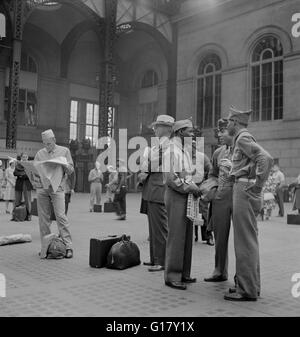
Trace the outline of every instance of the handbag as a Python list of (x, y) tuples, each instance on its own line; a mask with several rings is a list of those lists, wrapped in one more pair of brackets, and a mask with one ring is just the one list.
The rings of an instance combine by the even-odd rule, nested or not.
[(141, 263), (140, 258), (140, 252), (138, 246), (127, 238), (126, 236), (123, 236), (121, 241), (114, 244), (111, 248), (108, 254), (106, 267), (110, 269), (117, 269), (122, 270), (131, 267), (139, 265)]
[(274, 200), (275, 198), (273, 194), (274, 193), (269, 192), (265, 192), (267, 193), (264, 193), (263, 198), (264, 201)]

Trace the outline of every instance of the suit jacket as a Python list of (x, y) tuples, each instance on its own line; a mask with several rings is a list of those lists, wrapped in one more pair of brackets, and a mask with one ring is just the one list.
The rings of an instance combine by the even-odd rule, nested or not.
[(149, 173), (149, 174), (144, 183), (143, 194), (143, 199), (149, 201), (164, 204), (165, 185), (163, 181), (163, 173), (157, 172), (152, 172), (154, 173)]

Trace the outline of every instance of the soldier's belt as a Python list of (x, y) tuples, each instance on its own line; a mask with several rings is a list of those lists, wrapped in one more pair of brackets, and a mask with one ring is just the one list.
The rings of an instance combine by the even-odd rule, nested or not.
[(241, 178), (236, 178), (235, 182), (244, 182), (255, 183), (256, 181), (256, 179)]

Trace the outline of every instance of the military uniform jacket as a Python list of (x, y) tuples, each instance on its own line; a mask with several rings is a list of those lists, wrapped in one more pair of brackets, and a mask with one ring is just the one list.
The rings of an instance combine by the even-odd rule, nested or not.
[(230, 174), (232, 176), (236, 179), (241, 177), (251, 179), (256, 179), (256, 186), (263, 187), (264, 183), (268, 178), (273, 162), (271, 155), (258, 144), (256, 142), (253, 136), (249, 133), (247, 129), (241, 129), (235, 137), (233, 142), (233, 146), (232, 167)]

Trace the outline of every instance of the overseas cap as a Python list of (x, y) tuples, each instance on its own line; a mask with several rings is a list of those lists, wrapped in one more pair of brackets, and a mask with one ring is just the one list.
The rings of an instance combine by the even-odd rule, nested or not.
[(230, 119), (238, 121), (239, 123), (244, 125), (248, 125), (250, 115), (252, 112), (252, 110), (244, 111), (237, 110), (235, 107), (231, 106), (229, 110), (229, 115), (227, 118), (229, 121)]

